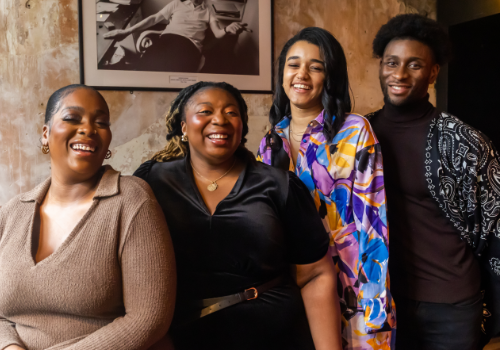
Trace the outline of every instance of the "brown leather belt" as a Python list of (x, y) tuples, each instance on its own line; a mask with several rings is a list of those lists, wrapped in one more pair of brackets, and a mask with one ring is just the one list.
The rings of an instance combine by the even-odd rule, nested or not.
[(190, 303), (193, 307), (203, 308), (190, 317), (183, 317), (183, 322), (180, 322), (184, 325), (187, 323), (206, 316), (210, 314), (228, 307), (245, 301), (256, 299), (263, 293), (273, 288), (286, 283), (289, 279), (289, 277), (283, 275), (256, 287), (252, 287), (247, 289), (242, 292), (221, 297), (204, 299)]

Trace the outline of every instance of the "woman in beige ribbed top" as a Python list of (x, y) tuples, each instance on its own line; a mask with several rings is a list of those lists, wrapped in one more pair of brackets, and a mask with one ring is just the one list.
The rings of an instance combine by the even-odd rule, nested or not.
[(0, 350), (20, 350), (147, 349), (167, 332), (173, 313), (176, 284), (173, 251), (165, 219), (148, 185), (136, 177), (122, 177), (109, 166), (102, 166), (111, 140), (108, 106), (101, 95), (93, 89), (85, 86), (74, 85), (58, 90), (49, 100), (43, 129), (42, 152), (50, 154), (52, 176), (34, 189), (13, 199), (0, 210)]

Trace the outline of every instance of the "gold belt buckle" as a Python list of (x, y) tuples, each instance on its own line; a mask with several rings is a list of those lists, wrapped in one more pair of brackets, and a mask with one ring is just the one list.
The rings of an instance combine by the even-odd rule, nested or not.
[(253, 288), (246, 289), (245, 292), (252, 290), (253, 290), (254, 296), (250, 298), (247, 298), (247, 300), (252, 300), (257, 298), (258, 296), (258, 290), (257, 292), (256, 288), (252, 287)]

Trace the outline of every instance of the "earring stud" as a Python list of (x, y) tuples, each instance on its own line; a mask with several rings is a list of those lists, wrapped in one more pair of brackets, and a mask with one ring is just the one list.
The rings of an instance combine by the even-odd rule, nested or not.
[(181, 138), (182, 143), (183, 142), (187, 142), (188, 140), (188, 136), (185, 134), (183, 134)]

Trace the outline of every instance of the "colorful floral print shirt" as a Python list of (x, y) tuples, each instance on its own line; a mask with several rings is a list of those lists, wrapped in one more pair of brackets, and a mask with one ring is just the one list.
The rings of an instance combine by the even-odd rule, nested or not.
[[(327, 143), (323, 133), (323, 111), (307, 128), (303, 136), (296, 166), (291, 162), (291, 169), (308, 187), (330, 236), (331, 253), (337, 266), (339, 279), (342, 286), (341, 301), (343, 320), (343, 336), (348, 344), (345, 349), (356, 349), (383, 350), (391, 348), (391, 328), (395, 323), (390, 293), (388, 289), (388, 235), (386, 215), (386, 204), (382, 160), (380, 148), (369, 123), (364, 117), (352, 114), (347, 117), (344, 124), (331, 143)], [(290, 157), (290, 149), (286, 135), (290, 122), (289, 118), (285, 117), (274, 128), (283, 141), (283, 147)], [(267, 147), (265, 137), (259, 147), (257, 159), (271, 165), (271, 149)]]

